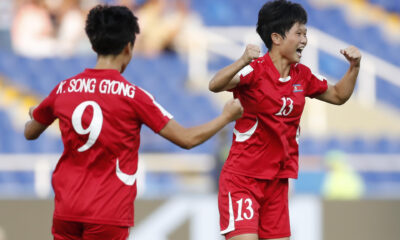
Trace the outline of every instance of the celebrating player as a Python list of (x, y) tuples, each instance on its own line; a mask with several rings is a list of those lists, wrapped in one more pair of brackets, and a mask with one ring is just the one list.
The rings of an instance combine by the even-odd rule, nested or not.
[(259, 12), (257, 27), (257, 31), (268, 49), (268, 53), (261, 58), (259, 46), (248, 45), (243, 55), (235, 62), (219, 71), (209, 83), (209, 89), (214, 92), (229, 90), (243, 104), (244, 115), (236, 121), (232, 146), (220, 176), (218, 200), (221, 232), (226, 239), (245, 240), (272, 239), (290, 239), (290, 231), (288, 205), (288, 178), (298, 178), (298, 139), (300, 132), (299, 124), (305, 102), (305, 97), (315, 98), (333, 104), (341, 105), (347, 101), (353, 92), (360, 66), (361, 55), (358, 49), (352, 46), (340, 51), (351, 65), (337, 85), (329, 85), (326, 79), (311, 72), (309, 68), (299, 63), (304, 49), (307, 43), (307, 14), (301, 5), (283, 0), (277, 0), (266, 3)]
[(139, 87), (128, 82), (121, 74), (131, 60), (135, 37), (139, 32), (138, 20), (127, 7), (99, 5), (91, 10), (88, 15), (85, 30), (98, 57), (96, 66), (59, 83), (49, 95), (35, 108), (31, 108), (29, 113), (32, 119), (25, 124), (25, 138), (36, 139), (58, 117), (64, 146), (64, 151), (53, 173), (52, 182), (55, 194), (55, 205), (52, 232), (56, 240), (67, 239), (128, 239), (129, 227), (134, 224), (134, 200), (136, 196), (136, 176), (141, 125), (146, 124), (155, 132), (183, 148), (189, 149), (207, 140), (228, 123), (241, 117), (243, 111), (239, 100), (231, 100), (225, 106), (222, 114), (211, 121), (200, 126), (185, 128), (176, 122), (168, 112), (159, 105), (151, 95)]

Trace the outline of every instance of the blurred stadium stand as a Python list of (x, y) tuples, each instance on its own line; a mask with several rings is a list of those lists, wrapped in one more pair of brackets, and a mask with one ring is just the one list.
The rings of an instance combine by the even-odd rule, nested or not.
[(400, 13), (400, 4), (399, 6), (398, 2), (391, 0), (368, 0), (369, 3), (379, 6), (390, 12)]
[[(62, 152), (62, 143), (56, 128), (45, 134), (37, 141), (27, 142), (23, 137), (23, 124), (27, 117), (28, 107), (37, 103), (50, 92), (58, 82), (95, 64), (95, 55), (74, 56), (67, 58), (54, 58), (32, 59), (17, 55), (5, 47), (1, 47), (0, 56), (0, 132), (0, 154), (50, 154)], [(333, 107), (323, 110), (327, 115), (327, 130), (316, 135), (312, 133), (310, 114), (306, 108), (302, 129), (303, 136), (300, 141), (300, 151), (305, 162), (311, 156), (318, 156), (321, 163), (324, 154), (332, 149), (340, 150), (352, 155), (365, 155), (374, 154), (382, 159), (387, 155), (400, 157), (400, 130), (398, 124), (400, 117), (400, 94), (399, 84), (377, 77), (376, 82), (376, 103), (360, 112), (365, 107), (359, 102), (346, 104), (345, 110), (340, 110)], [(221, 107), (215, 96), (210, 97), (206, 87), (197, 90), (191, 83), (190, 64), (187, 57), (169, 51), (155, 58), (135, 56), (124, 74), (128, 80), (152, 93), (160, 104), (164, 106), (178, 121), (187, 126), (203, 123), (217, 115)], [(344, 9), (343, 5), (320, 5), (312, 1), (302, 0), (298, 2), (305, 7), (309, 15), (308, 26), (349, 44), (357, 46), (363, 51), (381, 59), (394, 66), (400, 67), (400, 41), (393, 41), (385, 32), (380, 25), (369, 22), (361, 24), (354, 24), (347, 11), (352, 8)], [(253, 0), (230, 0), (228, 5), (226, 1), (204, 0), (191, 0), (191, 9), (200, 15), (207, 33), (215, 27), (248, 27), (254, 35), (258, 10), (265, 1)], [(17, 193), (32, 194), (32, 172), (7, 172), (0, 169), (0, 195), (10, 195), (9, 190), (15, 187), (15, 182), (22, 184)], [(141, 139), (141, 153), (188, 153), (143, 127)], [(347, 63), (319, 49), (317, 63), (319, 72), (333, 79), (339, 79), (347, 68)], [(213, 72), (232, 61), (231, 57), (211, 51), (207, 63), (207, 75), (199, 76), (205, 83)], [(370, 169), (362, 175), (368, 182), (400, 182), (400, 171), (395, 167), (392, 172), (374, 173)], [(219, 148), (216, 137), (189, 152), (193, 154), (207, 154), (212, 157)], [(309, 183), (318, 181), (324, 176), (320, 167), (316, 173), (312, 168), (307, 176), (301, 178), (310, 180), (302, 180), (297, 189), (304, 192), (308, 191)], [(397, 1), (371, 0), (365, 4), (378, 5), (390, 12), (399, 12), (399, 5)], [(158, 181), (166, 185), (177, 181), (174, 177), (158, 175)], [(385, 121), (381, 129), (376, 127), (383, 120), (374, 118), (373, 115), (381, 116)], [(320, 193), (320, 186), (310, 187), (315, 192)], [(393, 115), (382, 114), (381, 109), (386, 109)], [(400, 161), (400, 158), (392, 157), (393, 161)], [(236, 44), (243, 47), (245, 42), (240, 42)], [(329, 122), (338, 115), (336, 122)], [(4, 40), (2, 46), (10, 44)], [(365, 127), (360, 130), (357, 126)]]

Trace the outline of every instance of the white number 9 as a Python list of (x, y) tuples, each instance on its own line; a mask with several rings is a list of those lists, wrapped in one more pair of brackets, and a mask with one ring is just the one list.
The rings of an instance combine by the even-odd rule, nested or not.
[[(83, 135), (89, 134), (87, 142), (77, 150), (81, 152), (88, 150), (96, 141), (101, 131), (103, 121), (103, 117), (101, 108), (96, 102), (92, 101), (85, 101), (78, 105), (75, 109), (72, 115), (72, 124), (74, 129), (78, 134)], [(83, 129), (82, 122), (82, 117), (85, 110), (89, 105), (93, 107), (93, 115), (92, 120), (87, 129)]]

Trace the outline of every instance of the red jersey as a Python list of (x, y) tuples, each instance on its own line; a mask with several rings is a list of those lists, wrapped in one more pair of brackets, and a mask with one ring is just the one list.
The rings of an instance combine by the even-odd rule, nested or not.
[(240, 71), (240, 83), (232, 90), (234, 97), (239, 99), (244, 109), (243, 117), (236, 121), (232, 146), (227, 160), (224, 166), (224, 170), (238, 174), (263, 179), (286, 178), (298, 178), (298, 136), (300, 132), (299, 124), (305, 103), (305, 97), (315, 97), (326, 91), (328, 86), (326, 80), (319, 76), (314, 75), (307, 67), (301, 64), (295, 64), (291, 65), (289, 77), (281, 78), (268, 53), (255, 60)]
[(140, 130), (143, 123), (157, 133), (165, 126), (172, 116), (156, 103), (151, 95), (138, 87), (130, 83), (116, 70), (104, 70), (86, 69), (85, 71), (58, 84), (50, 94), (33, 112), (33, 118), (40, 123), (48, 125), (58, 118), (64, 146), (64, 151), (53, 173), (52, 182), (55, 194), (55, 204), (54, 219), (125, 226), (133, 226), (134, 217), (133, 203), (137, 192), (135, 175), (138, 164), (138, 152), (140, 141)]

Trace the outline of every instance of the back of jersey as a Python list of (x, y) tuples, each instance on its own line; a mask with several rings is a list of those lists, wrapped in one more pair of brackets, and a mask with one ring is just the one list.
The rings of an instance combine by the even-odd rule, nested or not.
[(129, 83), (115, 70), (104, 70), (86, 69), (85, 71), (71, 78), (61, 82), (51, 93), (35, 110), (33, 114), (34, 119), (43, 124), (49, 125), (58, 117), (64, 146), (64, 151), (53, 174), (52, 182), (56, 196), (54, 217), (63, 220), (128, 226), (133, 225), (133, 202), (136, 195), (136, 176), (141, 123), (145, 123), (157, 133), (163, 128), (170, 118), (158, 105), (151, 96), (139, 88)]

